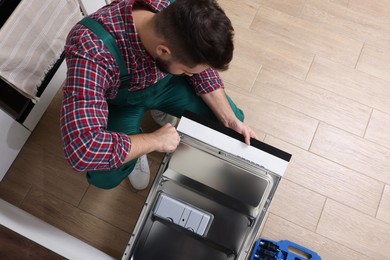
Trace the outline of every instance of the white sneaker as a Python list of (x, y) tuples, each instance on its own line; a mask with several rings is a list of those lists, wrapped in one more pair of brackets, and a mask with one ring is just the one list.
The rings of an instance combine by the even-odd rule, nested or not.
[(178, 119), (175, 117), (164, 112), (157, 110), (151, 110), (150, 113), (155, 122), (162, 126), (163, 126), (168, 123), (169, 123), (174, 126), (176, 126), (178, 122)]
[(132, 186), (136, 189), (138, 190), (142, 190), (144, 189), (148, 186), (150, 178), (150, 171), (148, 163), (147, 156), (146, 155), (142, 155), (142, 156), (138, 158), (137, 162), (133, 170), (129, 175), (128, 177)]

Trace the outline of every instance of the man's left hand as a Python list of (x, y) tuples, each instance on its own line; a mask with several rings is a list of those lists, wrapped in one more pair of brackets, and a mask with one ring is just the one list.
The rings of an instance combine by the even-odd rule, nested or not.
[(248, 145), (250, 145), (250, 138), (253, 138), (258, 139), (256, 135), (252, 129), (249, 126), (237, 119), (236, 120), (229, 122), (226, 123), (227, 127), (228, 127), (243, 135), (244, 137), (245, 143)]

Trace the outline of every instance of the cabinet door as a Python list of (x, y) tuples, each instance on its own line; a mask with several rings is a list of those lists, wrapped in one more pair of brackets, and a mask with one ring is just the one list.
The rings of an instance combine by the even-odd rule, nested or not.
[(4, 176), (21, 149), (25, 143), (31, 132), (24, 127), (7, 114), (2, 110), (0, 110), (0, 172), (0, 182)]

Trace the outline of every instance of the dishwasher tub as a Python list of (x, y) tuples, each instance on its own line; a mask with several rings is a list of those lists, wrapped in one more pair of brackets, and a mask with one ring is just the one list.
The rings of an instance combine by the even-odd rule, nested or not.
[[(200, 118), (192, 114), (188, 114), (181, 119), (178, 129), (181, 136), (181, 141), (176, 151), (165, 156), (161, 164), (153, 184), (122, 259), (142, 260), (155, 259), (164, 260), (221, 259), (246, 259), (250, 254), (251, 249), (264, 218), (269, 205), (290, 159), (291, 155), (256, 140), (251, 140), (251, 147), (242, 143), (241, 136), (237, 135), (229, 130)], [(268, 169), (263, 166), (268, 164), (274, 171)]]

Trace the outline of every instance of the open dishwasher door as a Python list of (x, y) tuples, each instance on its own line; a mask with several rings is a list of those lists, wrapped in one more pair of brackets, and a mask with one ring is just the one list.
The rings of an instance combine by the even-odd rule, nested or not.
[(155, 259), (164, 260), (193, 260), (246, 259), (250, 254), (251, 248), (265, 216), (266, 212), (282, 176), (288, 165), (291, 155), (257, 140), (251, 139), (251, 147), (242, 142), (242, 136), (229, 129), (205, 120), (193, 114), (187, 114), (181, 119), (178, 129), (182, 139), (175, 153), (165, 155), (163, 160), (124, 254), (122, 259), (143, 260)]

